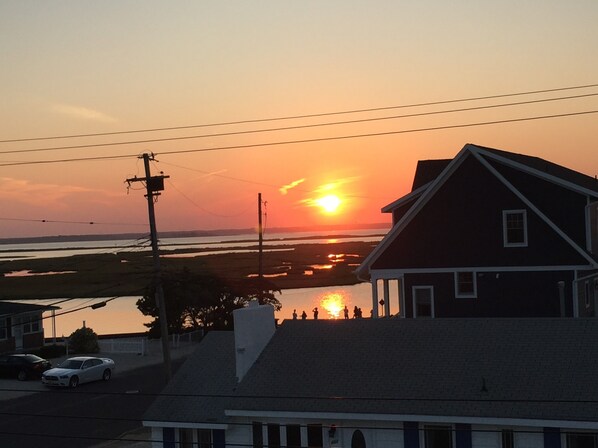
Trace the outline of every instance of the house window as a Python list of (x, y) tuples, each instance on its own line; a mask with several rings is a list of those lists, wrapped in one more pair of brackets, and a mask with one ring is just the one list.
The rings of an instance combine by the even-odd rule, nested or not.
[(280, 448), (281, 444), (280, 433), (280, 425), (276, 424), (267, 424), (268, 446), (270, 448)]
[(307, 424), (308, 447), (315, 447), (319, 448), (323, 447), (323, 441), (322, 424)]
[(351, 448), (366, 448), (366, 443), (365, 438), (361, 430), (355, 430), (352, 436), (351, 444)]
[(299, 425), (286, 425), (286, 443), (288, 448), (301, 448), (301, 433)]
[(434, 311), (433, 288), (428, 286), (424, 287), (413, 287), (413, 299), (414, 317), (421, 318), (434, 317)]
[(211, 448), (212, 446), (212, 431), (209, 429), (199, 429), (198, 428), (197, 433), (198, 448)]
[(261, 422), (253, 422), (252, 424), (253, 436), (253, 448), (263, 448), (263, 437), (262, 426)]
[(598, 448), (598, 435), (595, 433), (567, 433), (567, 448)]
[(7, 320), (5, 319), (0, 319), (0, 340), (4, 340), (8, 338)]
[(513, 430), (509, 429), (505, 429), (503, 430), (502, 431), (502, 448), (514, 448), (514, 435)]
[(477, 297), (477, 287), (476, 276), (474, 272), (455, 272), (455, 296), (459, 298), (473, 298)]
[(527, 217), (526, 210), (505, 210), (503, 213), (503, 242), (505, 247), (520, 247), (527, 246)]
[(452, 448), (452, 428), (449, 426), (439, 426), (425, 425), (424, 430), (425, 448)]
[(188, 428), (180, 428), (179, 431), (179, 442), (178, 447), (183, 448), (193, 448), (193, 430)]
[(40, 331), (40, 322), (39, 318), (35, 317), (26, 317), (22, 319), (23, 330), (23, 334), (36, 333)]

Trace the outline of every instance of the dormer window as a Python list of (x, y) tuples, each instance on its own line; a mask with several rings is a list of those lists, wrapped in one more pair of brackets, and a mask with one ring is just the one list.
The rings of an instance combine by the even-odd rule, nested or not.
[(503, 210), (503, 241), (504, 247), (523, 247), (527, 246), (527, 217), (526, 210)]

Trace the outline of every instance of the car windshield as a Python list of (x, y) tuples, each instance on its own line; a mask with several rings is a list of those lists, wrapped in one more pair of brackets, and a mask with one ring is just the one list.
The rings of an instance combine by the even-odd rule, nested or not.
[(29, 354), (28, 354), (23, 357), (26, 361), (33, 363), (41, 361), (43, 361), (43, 359), (35, 355)]
[(80, 369), (83, 362), (84, 361), (79, 360), (75, 360), (69, 359), (61, 363), (58, 367), (62, 368), (71, 369)]

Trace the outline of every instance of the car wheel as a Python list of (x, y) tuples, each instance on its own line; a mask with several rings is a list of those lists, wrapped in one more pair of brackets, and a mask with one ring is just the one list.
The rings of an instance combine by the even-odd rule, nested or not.
[(110, 369), (106, 369), (103, 373), (102, 379), (105, 381), (109, 380), (111, 377), (111, 371)]
[(17, 377), (19, 381), (26, 381), (27, 379), (27, 372), (23, 370), (21, 370), (20, 372), (19, 370)]
[(76, 376), (72, 376), (69, 382), (69, 387), (74, 388), (76, 388), (77, 387), (79, 383), (79, 378)]

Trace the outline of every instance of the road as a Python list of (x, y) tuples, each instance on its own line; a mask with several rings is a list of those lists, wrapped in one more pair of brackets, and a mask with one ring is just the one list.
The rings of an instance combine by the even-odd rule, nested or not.
[[(53, 448), (80, 448), (97, 446), (119, 438), (124, 434), (141, 427), (142, 415), (166, 384), (165, 377), (160, 365), (152, 365), (120, 373), (107, 382), (98, 382), (81, 385), (76, 389), (62, 389), (44, 388), (40, 391), (16, 398), (0, 401), (0, 448), (32, 448), (36, 447)], [(184, 359), (173, 360), (173, 372), (181, 365)]]

